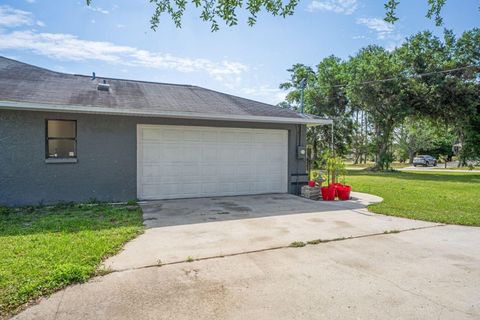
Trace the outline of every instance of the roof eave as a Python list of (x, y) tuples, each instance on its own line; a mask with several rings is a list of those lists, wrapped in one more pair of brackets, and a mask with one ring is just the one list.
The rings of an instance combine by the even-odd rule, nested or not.
[(262, 116), (223, 114), (180, 112), (160, 112), (153, 110), (148, 111), (143, 109), (142, 111), (131, 109), (117, 109), (92, 106), (66, 105), (33, 103), (29, 102), (4, 101), (0, 101), (0, 109), (4, 109), (30, 111), (57, 112), (76, 113), (92, 114), (111, 115), (126, 116), (149, 117), (177, 118), (184, 119), (212, 120), (223, 121), (259, 122), (268, 123), (303, 124), (310, 126), (327, 125), (333, 122), (329, 119), (321, 119), (305, 117), (301, 118), (276, 117)]

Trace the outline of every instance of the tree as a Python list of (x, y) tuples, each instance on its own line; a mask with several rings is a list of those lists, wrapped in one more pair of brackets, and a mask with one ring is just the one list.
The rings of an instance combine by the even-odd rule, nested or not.
[[(480, 101), (479, 97), (480, 85), (479, 81), (480, 61), (480, 29), (476, 28), (464, 33), (457, 39), (451, 30), (445, 30), (443, 40), (433, 36), (430, 32), (419, 33), (410, 38), (397, 50), (404, 65), (404, 73), (408, 75), (423, 74), (430, 74), (425, 77), (415, 77), (409, 79), (410, 85), (408, 91), (408, 97), (418, 116), (422, 116), (443, 123), (445, 127), (452, 127), (459, 143), (462, 147), (460, 154), (460, 164), (465, 165), (468, 158), (478, 157), (479, 151), (478, 125), (480, 114)], [(456, 71), (450, 72), (437, 72), (448, 69)]]
[[(290, 91), (287, 96), (287, 103), (297, 105), (300, 99), (299, 82), (306, 78), (308, 84), (305, 90), (305, 110), (310, 113), (335, 120), (335, 151), (340, 157), (352, 153), (355, 163), (374, 153), (375, 168), (381, 170), (388, 169), (396, 154), (402, 159), (412, 159), (416, 152), (427, 152), (447, 160), (451, 158), (453, 144), (462, 146), (459, 154), (462, 166), (470, 159), (480, 159), (480, 29), (476, 28), (464, 33), (457, 39), (452, 31), (446, 30), (442, 40), (428, 32), (421, 32), (407, 39), (402, 46), (392, 51), (388, 51), (378, 46), (369, 46), (360, 50), (358, 54), (346, 60), (342, 60), (333, 56), (323, 59), (315, 70), (303, 64), (295, 64), (291, 70), (291, 79), (279, 87)], [(316, 157), (319, 150), (326, 149), (330, 140), (328, 127), (309, 129), (309, 142)]]
[[(344, 156), (348, 153), (352, 135), (353, 126), (352, 117), (352, 108), (349, 107), (345, 91), (341, 86), (345, 85), (347, 80), (346, 66), (345, 62), (333, 55), (322, 60), (317, 66), (315, 71), (310, 67), (300, 64), (296, 64), (286, 71), (291, 73), (289, 81), (281, 84), (280, 88), (289, 91), (286, 97), (287, 103), (296, 106), (297, 112), (299, 109), (301, 94), (300, 82), (305, 78), (307, 84), (304, 92), (305, 112), (311, 114), (321, 117), (326, 117), (334, 120), (334, 144), (333, 148), (336, 155)], [(332, 132), (330, 126), (321, 126), (309, 128), (307, 132), (307, 141), (309, 149), (310, 161), (321, 161), (320, 153), (331, 148), (331, 138)]]
[(453, 146), (456, 140), (456, 136), (452, 128), (440, 121), (433, 121), (427, 118), (414, 116), (406, 118), (403, 124), (396, 131), (396, 148), (398, 159), (412, 163), (415, 156), (419, 154), (428, 154), (446, 163), (452, 159), (453, 153)]
[[(228, 26), (233, 26), (238, 24), (237, 11), (241, 9), (245, 11), (248, 16), (247, 20), (247, 24), (251, 26), (255, 25), (259, 13), (263, 10), (274, 16), (280, 16), (284, 18), (288, 16), (293, 15), (299, 0), (286, 0), (285, 3), (280, 0), (204, 0), (191, 0), (191, 4), (196, 8), (201, 10), (200, 17), (203, 21), (210, 23), (212, 31), (218, 31), (220, 22), (224, 23)], [(149, 0), (154, 6), (154, 11), (150, 19), (151, 29), (155, 31), (158, 27), (160, 22), (160, 17), (164, 14), (168, 14), (175, 24), (177, 28), (181, 27), (184, 13), (190, 3), (188, 0)], [(446, 0), (427, 0), (429, 8), (427, 12), (426, 17), (430, 19), (434, 19), (437, 25), (442, 25), (443, 22), (441, 12)], [(400, 0), (386, 0), (384, 5), (386, 13), (385, 21), (392, 23), (398, 20), (396, 13)], [(91, 5), (94, 0), (86, 0), (86, 5)]]
[(408, 160), (408, 163), (413, 163), (413, 159), (418, 152), (424, 150), (424, 151), (432, 149), (435, 147), (436, 129), (432, 123), (426, 119), (411, 117), (407, 117), (397, 131), (397, 144), (399, 155), (401, 160)]
[[(399, 62), (396, 52), (390, 52), (378, 46), (369, 46), (359, 51), (357, 55), (351, 58), (350, 72), (351, 76), (350, 85), (347, 92), (353, 104), (357, 105), (368, 114), (369, 121), (374, 128), (374, 141), (376, 146), (375, 165), (375, 169), (382, 170), (388, 169), (393, 158), (393, 154), (389, 147), (393, 139), (393, 131), (406, 117), (411, 114), (411, 108), (407, 99), (404, 99), (403, 90), (407, 84), (396, 77), (402, 73), (402, 66)], [(374, 81), (377, 79), (392, 79), (388, 81)]]

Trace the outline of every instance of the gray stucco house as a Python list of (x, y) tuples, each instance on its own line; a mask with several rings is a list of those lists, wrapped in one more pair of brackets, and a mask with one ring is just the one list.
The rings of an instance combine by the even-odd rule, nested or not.
[(133, 199), (162, 199), (285, 192), (296, 193), (299, 186), (307, 181), (306, 164), (304, 153), (306, 126), (329, 124), (330, 120), (320, 119), (262, 103), (194, 86), (94, 77), (55, 72), (9, 59), (0, 56), (0, 205), (20, 205), (69, 201), (85, 201), (93, 199), (104, 201), (123, 201)]

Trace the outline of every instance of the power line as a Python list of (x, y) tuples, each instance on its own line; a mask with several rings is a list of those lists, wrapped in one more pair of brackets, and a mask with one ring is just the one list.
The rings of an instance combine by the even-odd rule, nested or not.
[(480, 70), (480, 65), (468, 65), (470, 66), (461, 67), (450, 69), (444, 70), (425, 73), (420, 74), (416, 74), (409, 76), (395, 77), (376, 80), (371, 80), (363, 82), (356, 84), (334, 85), (330, 87), (337, 88), (338, 88), (350, 86), (358, 86), (365, 85), (373, 83), (380, 83), (399, 80), (405, 80), (411, 78), (420, 78), (437, 74), (451, 73), (452, 72), (469, 69), (472, 68), (479, 68)]

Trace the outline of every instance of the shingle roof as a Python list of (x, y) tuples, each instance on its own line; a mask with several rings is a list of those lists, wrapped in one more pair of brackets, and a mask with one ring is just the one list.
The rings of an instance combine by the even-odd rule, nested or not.
[[(305, 115), (300, 114), (290, 110), (259, 102), (191, 85), (183, 85), (108, 78), (101, 77), (94, 80), (89, 76), (60, 73), (38, 67), (0, 56), (0, 101), (48, 105), (70, 106), (76, 108), (88, 107), (92, 109), (119, 111), (138, 112), (143, 114), (180, 113), (184, 114), (231, 115), (254, 117), (264, 117), (305, 119)], [(104, 80), (110, 85), (110, 91), (101, 91), (97, 89), (97, 85)]]

